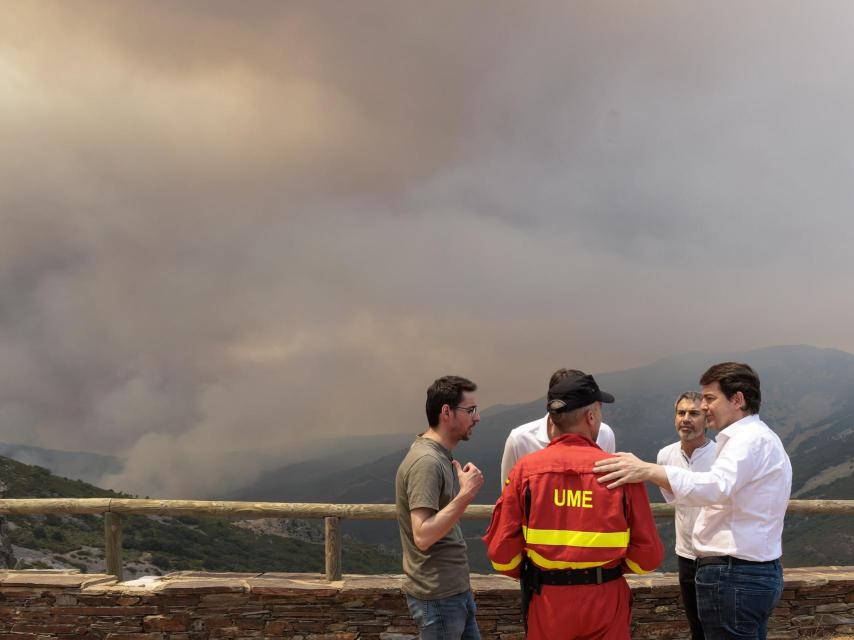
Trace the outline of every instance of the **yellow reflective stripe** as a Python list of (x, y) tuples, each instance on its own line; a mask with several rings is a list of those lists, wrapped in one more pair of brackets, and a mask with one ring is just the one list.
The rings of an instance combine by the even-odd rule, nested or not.
[(643, 574), (648, 573), (653, 570), (646, 570), (642, 568), (637, 564), (628, 558), (628, 557), (624, 558), (627, 565), (632, 572), (636, 574)]
[(529, 548), (526, 551), (531, 560), (537, 565), (544, 569), (582, 569), (601, 566), (613, 560), (586, 562), (574, 562), (550, 560), (546, 558)]
[(523, 535), (527, 543), (540, 545), (586, 547), (595, 548), (627, 548), (631, 531), (605, 532), (594, 532), (565, 530), (531, 529), (523, 526)]
[(509, 571), (517, 567), (521, 563), (522, 559), (522, 554), (520, 553), (515, 556), (509, 563), (503, 564), (493, 561), (491, 563), (494, 569), (498, 571)]

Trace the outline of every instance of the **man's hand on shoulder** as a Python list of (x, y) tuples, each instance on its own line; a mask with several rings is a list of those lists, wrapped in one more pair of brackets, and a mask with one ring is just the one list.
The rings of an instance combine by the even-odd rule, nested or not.
[(473, 464), (469, 462), (463, 468), (458, 461), (453, 460), (452, 463), (460, 484), (460, 496), (469, 502), (471, 502), (484, 484), (484, 480), (482, 472)]
[(594, 465), (594, 472), (598, 474), (606, 474), (597, 479), (599, 483), (606, 484), (609, 489), (613, 489), (628, 483), (637, 483), (653, 479), (653, 470), (657, 465), (644, 462), (631, 453), (625, 452), (620, 452), (611, 457), (599, 460)]

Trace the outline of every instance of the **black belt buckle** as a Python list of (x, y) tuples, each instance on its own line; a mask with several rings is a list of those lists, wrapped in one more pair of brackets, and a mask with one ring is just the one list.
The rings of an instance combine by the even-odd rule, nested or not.
[(596, 584), (600, 586), (603, 582), (603, 574), (602, 567), (598, 565), (595, 569), (596, 579)]

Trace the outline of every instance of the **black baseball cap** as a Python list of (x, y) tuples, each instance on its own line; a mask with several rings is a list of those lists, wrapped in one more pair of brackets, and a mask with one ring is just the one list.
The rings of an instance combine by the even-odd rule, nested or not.
[(591, 404), (596, 401), (607, 403), (613, 403), (615, 399), (611, 394), (601, 391), (593, 376), (579, 372), (572, 373), (549, 389), (547, 397), (547, 407), (550, 412), (557, 413), (571, 411)]

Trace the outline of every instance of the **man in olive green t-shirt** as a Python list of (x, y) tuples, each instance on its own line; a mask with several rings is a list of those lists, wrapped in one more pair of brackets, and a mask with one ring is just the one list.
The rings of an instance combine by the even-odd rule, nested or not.
[(483, 475), (471, 462), (462, 467), (450, 454), (460, 441), (468, 439), (480, 418), (474, 396), (477, 386), (469, 380), (455, 376), (446, 376), (436, 380), (427, 390), (426, 410), (429, 428), (416, 439), (398, 469), (395, 482), (397, 515), (403, 551), (403, 569), (406, 576), (403, 587), (410, 612), (419, 628), (421, 640), (479, 640), (480, 636), (475, 617), (476, 608), (471, 590), (466, 547), (459, 524), (461, 516), (483, 485)]

